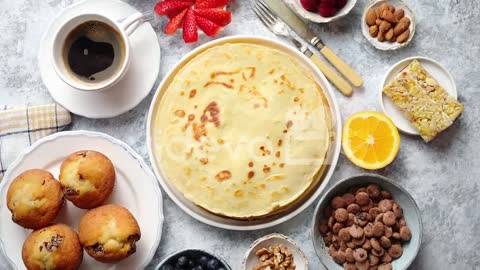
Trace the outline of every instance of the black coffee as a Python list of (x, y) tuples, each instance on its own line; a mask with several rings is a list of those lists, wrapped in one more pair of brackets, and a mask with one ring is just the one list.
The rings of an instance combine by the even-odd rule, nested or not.
[(83, 81), (98, 82), (109, 78), (114, 75), (120, 68), (124, 60), (125, 48), (121, 36), (117, 31), (107, 24), (99, 21), (88, 21), (78, 26), (67, 36), (64, 47), (64, 60), (70, 71), (79, 79)]

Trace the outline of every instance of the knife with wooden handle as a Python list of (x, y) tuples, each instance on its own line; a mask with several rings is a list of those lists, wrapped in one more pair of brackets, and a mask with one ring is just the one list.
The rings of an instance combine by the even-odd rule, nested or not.
[(351, 96), (353, 91), (352, 87), (348, 83), (323, 61), (316, 55), (311, 52), (308, 48), (304, 46), (298, 41), (290, 37), (290, 39), (298, 49), (314, 63), (331, 83), (345, 96)]
[(285, 23), (303, 39), (319, 50), (322, 55), (343, 75), (356, 87), (362, 86), (363, 82), (362, 78), (349, 66), (347, 64), (322, 42), (322, 40), (311, 31), (306, 23), (301, 19), (291, 10), (287, 7), (283, 1), (275, 0), (262, 0), (270, 6)]
[(317, 56), (312, 53), (312, 56), (310, 56), (310, 60), (316, 65), (327, 78), (343, 95), (348, 96), (352, 96), (353, 90), (351, 86), (349, 84), (324, 62)]
[(322, 49), (320, 49), (320, 53), (334, 66), (337, 67), (335, 68), (356, 87), (361, 87), (363, 83), (363, 81), (361, 77), (348, 65), (328, 47), (324, 45)]

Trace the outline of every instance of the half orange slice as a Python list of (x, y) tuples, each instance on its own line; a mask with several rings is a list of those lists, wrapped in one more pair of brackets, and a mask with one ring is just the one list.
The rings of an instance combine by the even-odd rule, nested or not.
[(385, 115), (381, 113), (368, 111), (356, 113), (350, 116), (344, 124), (342, 138), (342, 148), (347, 157), (356, 165), (362, 168), (370, 170), (375, 170), (383, 168), (390, 164), (395, 158), (399, 150), (400, 144), (400, 138), (398, 130), (392, 121)]

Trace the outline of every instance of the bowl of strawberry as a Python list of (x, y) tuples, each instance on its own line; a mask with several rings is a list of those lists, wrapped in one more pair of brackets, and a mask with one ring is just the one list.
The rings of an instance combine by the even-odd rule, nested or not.
[(297, 14), (306, 19), (313, 22), (320, 23), (325, 23), (333, 21), (345, 16), (350, 12), (356, 3), (356, 0), (284, 0)]
[(162, 0), (156, 4), (154, 10), (157, 15), (168, 19), (168, 22), (163, 30), (165, 34), (174, 35), (176, 34), (178, 30), (181, 30), (185, 43), (193, 43), (197, 42), (199, 33), (203, 33), (210, 37), (214, 37), (227, 25), (231, 22), (232, 14), (226, 8), (229, 3), (234, 1), (232, 0)]

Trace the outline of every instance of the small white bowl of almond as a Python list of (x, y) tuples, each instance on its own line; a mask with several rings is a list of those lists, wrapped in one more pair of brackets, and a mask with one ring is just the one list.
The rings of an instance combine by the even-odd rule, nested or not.
[(407, 46), (413, 38), (415, 31), (415, 16), (412, 10), (401, 0), (376, 0), (367, 6), (363, 14), (361, 24), (362, 32), (366, 39), (376, 48), (380, 50), (395, 50)]

